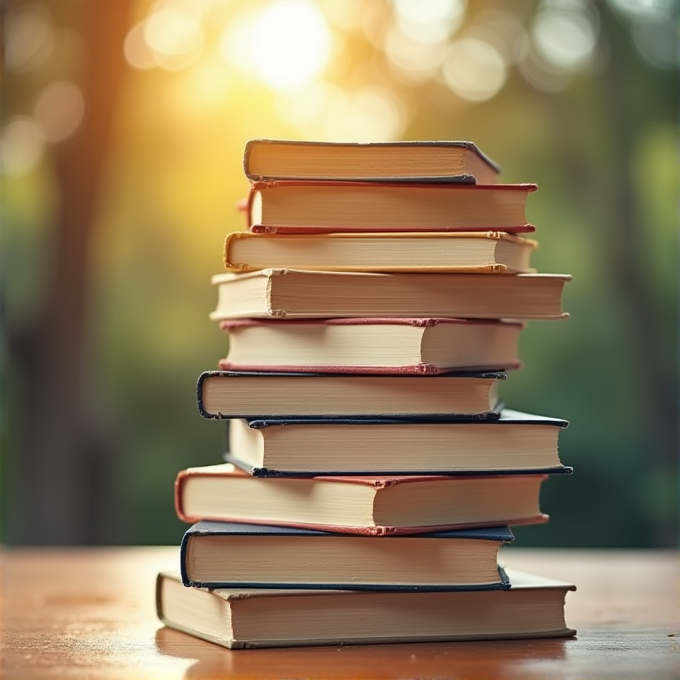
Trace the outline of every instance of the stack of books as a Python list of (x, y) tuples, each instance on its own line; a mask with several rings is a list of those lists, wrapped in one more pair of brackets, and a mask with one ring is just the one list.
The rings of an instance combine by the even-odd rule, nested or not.
[(178, 574), (161, 573), (157, 582), (158, 615), (164, 624), (231, 648), (273, 646), (566, 636), (575, 634), (565, 623), (565, 595), (574, 585), (503, 568), (498, 559), (501, 546), (514, 540), (510, 526), (545, 522), (539, 492), (547, 475), (571, 472), (559, 459), (558, 436), (566, 421), (511, 410), (502, 403), (500, 385), (521, 366), (517, 345), (526, 320), (563, 318), (562, 291), (570, 276), (537, 273), (530, 267), (534, 227), (526, 221), (526, 201), (537, 186), (498, 184), (499, 166), (470, 142), (329, 143), (253, 140), (247, 144), (243, 164), (252, 189), (244, 207), (248, 228), (228, 235), (223, 252), (227, 271), (212, 278), (219, 299), (211, 316), (228, 336), (228, 354), (197, 380), (197, 404), (203, 417), (225, 420), (227, 448), (219, 463), (179, 471), (175, 487), (177, 515), (191, 526), (182, 538)]

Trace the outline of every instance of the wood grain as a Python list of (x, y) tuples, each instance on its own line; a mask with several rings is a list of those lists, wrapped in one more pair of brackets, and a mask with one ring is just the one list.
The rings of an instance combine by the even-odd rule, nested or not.
[(2, 583), (1, 677), (9, 680), (29, 678), (109, 679), (154, 678), (439, 678), (476, 679), (581, 678), (616, 679), (637, 678), (670, 679), (680, 677), (679, 562), (675, 552), (575, 551), (504, 548), (501, 554), (505, 564), (577, 583), (578, 591), (567, 595), (567, 622), (580, 631), (574, 640), (529, 640), (506, 642), (472, 642), (230, 651), (161, 626), (154, 615), (154, 581), (157, 570), (176, 567), (178, 556), (177, 548), (7, 549), (1, 553)]

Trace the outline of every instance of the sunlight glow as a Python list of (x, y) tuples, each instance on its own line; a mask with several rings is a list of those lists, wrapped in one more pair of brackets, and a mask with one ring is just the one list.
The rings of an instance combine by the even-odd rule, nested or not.
[(466, 3), (464, 0), (419, 0), (415, 2), (412, 0), (392, 0), (398, 14), (405, 19), (419, 23), (426, 23), (443, 21), (447, 21), (453, 16), (457, 16), (464, 11)]
[(460, 25), (464, 16), (467, 2), (463, 0), (393, 0), (397, 23), (402, 32), (410, 38), (415, 41), (427, 44), (439, 43), (447, 39)]
[(335, 96), (328, 100), (320, 122), (322, 126), (321, 133), (325, 139), (350, 141), (391, 140), (398, 139), (406, 126), (406, 117), (402, 105), (389, 90), (377, 87), (368, 87), (352, 92), (338, 91)]
[(162, 9), (151, 14), (144, 26), (144, 39), (153, 52), (159, 66), (171, 70), (178, 70), (192, 64), (200, 55), (204, 43), (203, 28), (200, 17), (194, 14), (176, 9)]
[(393, 94), (384, 88), (372, 87), (357, 91), (350, 100), (345, 136), (362, 141), (381, 139), (390, 140), (397, 139), (402, 133), (405, 126), (405, 117), (399, 102), (395, 99)]
[(333, 99), (337, 87), (323, 83), (314, 82), (300, 89), (279, 93), (276, 99), (276, 111), (280, 118), (288, 123), (297, 127), (304, 128), (321, 116), (327, 103)]
[(175, 110), (198, 111), (214, 110), (228, 101), (232, 93), (233, 85), (229, 71), (224, 68), (224, 63), (216, 53), (209, 57), (205, 57), (196, 65), (184, 73), (178, 85), (174, 90), (172, 99)]
[(169, 9), (165, 9), (153, 13), (146, 22), (144, 34), (147, 42), (153, 50), (169, 55), (182, 54), (193, 51), (201, 41), (202, 35), (201, 23), (198, 18), (187, 13)]
[(396, 98), (393, 93), (384, 88), (375, 86), (362, 88), (353, 92), (348, 92), (337, 86), (326, 83), (315, 83), (299, 90), (279, 93), (276, 100), (276, 110), (281, 119), (298, 128), (303, 137), (328, 140), (365, 141), (380, 139), (385, 140), (399, 139), (406, 127), (407, 116), (404, 104)]
[(252, 37), (257, 14), (250, 12), (243, 12), (238, 14), (230, 21), (219, 42), (219, 51), (221, 56), (226, 63), (239, 69), (246, 71), (252, 67), (251, 55), (252, 51)]
[(274, 90), (283, 91), (297, 88), (312, 80), (325, 66), (330, 56), (332, 39), (326, 19), (314, 3), (307, 0), (277, 0), (264, 8), (259, 15), (253, 28), (251, 55), (256, 72), (263, 81)]
[(372, 0), (343, 0), (341, 3), (336, 0), (325, 0), (322, 4), (323, 10), (330, 23), (345, 31), (352, 31), (360, 29), (362, 25), (364, 13), (366, 12), (368, 3)]
[(219, 50), (224, 60), (231, 65), (255, 75), (271, 89), (280, 92), (297, 90), (312, 82), (327, 64), (331, 54), (332, 38), (328, 24), (323, 14), (311, 0), (274, 0), (259, 11), (245, 12), (238, 15), (232, 20), (220, 39)]

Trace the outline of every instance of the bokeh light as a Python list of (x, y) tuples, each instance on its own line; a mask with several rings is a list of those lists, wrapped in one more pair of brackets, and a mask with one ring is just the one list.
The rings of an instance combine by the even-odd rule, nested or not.
[(61, 80), (50, 84), (40, 93), (34, 109), (34, 119), (41, 126), (46, 140), (50, 142), (59, 142), (72, 135), (81, 123), (85, 109), (85, 103), (83, 95), (79, 87), (71, 81)]
[(388, 32), (385, 39), (384, 48), (386, 57), (398, 76), (409, 82), (424, 82), (433, 77), (442, 65), (446, 50), (446, 44), (444, 40), (434, 43), (425, 43), (415, 40), (403, 32), (400, 27), (394, 26)]
[(597, 28), (594, 21), (594, 15), (590, 16), (584, 12), (556, 9), (546, 9), (539, 12), (535, 17), (532, 28), (532, 36), (539, 54), (551, 65), (558, 69), (568, 71), (578, 71), (588, 65), (593, 57), (597, 38)]
[(547, 63), (537, 53), (528, 35), (517, 44), (517, 54), (516, 65), (524, 80), (537, 90), (548, 93), (558, 92), (566, 88), (571, 80), (571, 76), (568, 72), (558, 69)]
[(678, 37), (678, 29), (675, 21), (662, 14), (656, 14), (645, 18), (635, 24), (633, 31), (633, 40), (640, 53), (647, 62), (656, 67), (667, 69), (676, 68), (680, 62), (680, 51)]
[(404, 113), (400, 103), (389, 90), (377, 87), (371, 87), (362, 89), (352, 94), (349, 100), (347, 113), (342, 118), (342, 126), (337, 131), (338, 138), (348, 140), (356, 139), (360, 141), (379, 140), (392, 140), (400, 138), (406, 123)]
[(303, 87), (295, 90), (279, 93), (275, 101), (276, 112), (283, 121), (295, 127), (309, 130), (309, 126), (323, 117), (328, 104), (341, 97), (344, 105), (344, 99), (341, 89), (336, 86), (321, 82), (313, 82)]
[(385, 88), (377, 86), (362, 88), (351, 93), (336, 86), (325, 83), (317, 83), (300, 90), (281, 94), (276, 98), (277, 113), (285, 120), (299, 129), (300, 135), (304, 138), (351, 141), (391, 140), (398, 139), (403, 132), (408, 120), (404, 104)]
[(203, 47), (203, 26), (200, 15), (184, 10), (173, 8), (162, 8), (152, 14), (145, 23), (143, 29), (144, 39), (154, 55), (158, 65), (169, 70), (179, 70), (192, 64), (197, 60)]
[(438, 43), (447, 39), (459, 26), (462, 21), (467, 3), (463, 0), (419, 0), (415, 2), (411, 0), (393, 0), (397, 23), (402, 32), (415, 41), (426, 43)]
[(458, 40), (449, 46), (443, 66), (443, 73), (446, 83), (453, 92), (468, 101), (481, 102), (490, 99), (500, 91), (504, 84), (507, 76), (507, 66), (502, 56), (496, 48), (484, 41), (471, 37)]
[(252, 36), (257, 15), (254, 11), (246, 10), (236, 15), (225, 28), (219, 41), (219, 51), (227, 66), (232, 66), (245, 71), (251, 68)]
[(6, 124), (0, 138), (0, 161), (4, 175), (13, 176), (22, 176), (35, 168), (43, 157), (45, 146), (45, 140), (43, 132), (33, 119), (26, 117), (13, 117)]
[(55, 40), (53, 19), (50, 13), (44, 5), (31, 3), (10, 11), (6, 15), (6, 22), (4, 34), (5, 42), (5, 51), (4, 55), (6, 67), (13, 71), (30, 70), (35, 68), (48, 59), (54, 47)]
[(146, 21), (135, 24), (126, 35), (123, 47), (124, 56), (128, 64), (137, 69), (150, 69), (156, 67), (157, 63), (152, 50), (145, 39), (145, 29)]

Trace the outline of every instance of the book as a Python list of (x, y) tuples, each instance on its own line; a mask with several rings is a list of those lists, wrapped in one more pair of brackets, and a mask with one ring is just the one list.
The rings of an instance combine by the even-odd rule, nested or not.
[(244, 172), (251, 181), (278, 179), (397, 181), (414, 181), (418, 180), (489, 184), (495, 183), (501, 167), (470, 141), (442, 141), (362, 142), (323, 142), (267, 139), (252, 139), (246, 143), (243, 162)]
[(535, 227), (526, 220), (526, 205), (529, 194), (537, 190), (537, 184), (502, 184), (488, 185), (381, 183), (373, 182), (309, 182), (284, 180), (253, 183), (250, 188), (246, 211), (247, 228), (254, 232), (271, 233), (375, 232), (386, 231), (500, 231), (521, 233), (534, 231)]
[(504, 408), (496, 420), (462, 422), (458, 421), (399, 420), (315, 419), (310, 418), (253, 420), (235, 419), (228, 422), (227, 449), (223, 458), (256, 476), (410, 474), (485, 474), (569, 473), (572, 469), (561, 463), (558, 447), (559, 433), (569, 424), (564, 420), (528, 414)]
[(404, 317), (414, 318), (431, 317), (449, 317), (487, 319), (513, 319), (558, 318), (569, 316), (562, 311), (562, 295), (565, 284), (571, 279), (570, 275), (533, 273), (510, 275), (496, 275), (449, 273), (375, 273), (319, 272), (284, 269), (267, 269), (244, 274), (223, 273), (213, 276), (211, 280), (217, 291), (218, 302), (210, 317), (214, 320), (249, 317), (253, 318)]
[(540, 487), (547, 475), (446, 476), (411, 475), (300, 477), (254, 477), (230, 464), (225, 463), (188, 468), (179, 471), (175, 484), (175, 509), (180, 520), (190, 523), (206, 520), (278, 525), (350, 533), (376, 535), (425, 533), (437, 530), (506, 525), (535, 524), (547, 521), (547, 517), (539, 508)]
[(338, 318), (314, 320), (246, 319), (223, 320), (219, 325), (228, 335), (228, 354), (218, 362), (221, 370), (267, 370), (309, 372), (390, 373), (440, 373), (460, 369), (511, 369), (519, 367), (518, 344), (523, 324), (490, 320), (485, 321), (447, 318), (434, 319), (384, 318), (367, 319)]
[(497, 231), (469, 232), (404, 232), (301, 234), (259, 234), (247, 231), (236, 231), (227, 235), (224, 244), (223, 259), (226, 270), (234, 272), (244, 272), (270, 268), (284, 268), (327, 271), (418, 272), (493, 272), (517, 273), (533, 271), (530, 265), (531, 252), (538, 246), (537, 241)]
[(197, 403), (200, 414), (207, 418), (232, 418), (312, 416), (337, 416), (370, 417), (380, 416), (405, 417), (415, 416), (496, 418), (500, 403), (497, 384), (507, 376), (504, 372), (463, 372), (429, 375), (386, 375), (224, 371), (204, 371), (197, 380)]
[(180, 570), (185, 586), (326, 589), (389, 589), (412, 590), (498, 589), (509, 588), (507, 579), (496, 563), (501, 544), (512, 542), (514, 536), (508, 527), (435, 532), (410, 536), (375, 537), (262, 525), (203, 521), (195, 524), (184, 533), (180, 550)]
[(566, 593), (577, 589), (571, 584), (506, 568), (511, 587), (507, 590), (420, 592), (340, 590), (331, 591), (282, 589), (205, 589), (184, 587), (179, 574), (161, 573), (157, 577), (156, 594), (157, 616), (167, 626), (228, 648), (239, 648), (503, 639), (572, 637), (577, 632), (566, 625), (565, 612)]

